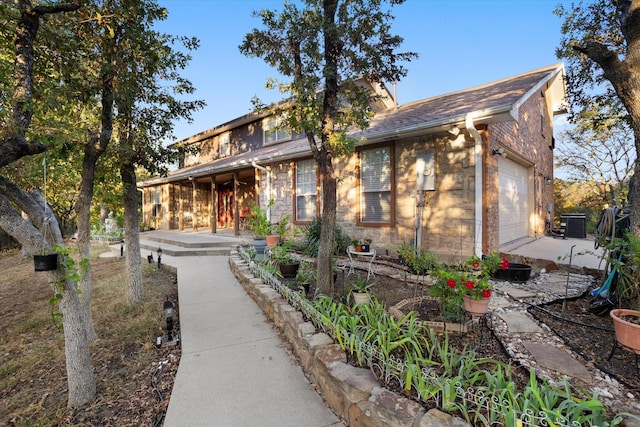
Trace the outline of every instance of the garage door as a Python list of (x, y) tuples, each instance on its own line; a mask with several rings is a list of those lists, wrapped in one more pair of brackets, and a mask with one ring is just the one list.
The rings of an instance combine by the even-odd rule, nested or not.
[(529, 226), (528, 228), (529, 210), (528, 170), (527, 168), (504, 157), (499, 157), (499, 243), (503, 244), (523, 237), (528, 236)]

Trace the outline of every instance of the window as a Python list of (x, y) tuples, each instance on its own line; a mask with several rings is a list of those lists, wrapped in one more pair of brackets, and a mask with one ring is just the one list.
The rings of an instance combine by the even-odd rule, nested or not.
[(391, 203), (392, 167), (390, 149), (389, 147), (381, 147), (375, 149), (360, 151), (360, 222), (365, 223), (391, 223), (392, 219)]
[(155, 217), (160, 217), (161, 215), (161, 199), (162, 189), (160, 186), (156, 186), (152, 188), (152, 192), (151, 196), (152, 200), (152, 216)]
[(220, 135), (219, 144), (219, 155), (222, 159), (222, 157), (227, 157), (231, 154), (230, 137), (230, 132), (226, 132), (226, 133)]
[(311, 221), (317, 216), (316, 209), (317, 205), (316, 200), (316, 167), (314, 158), (309, 160), (299, 161), (296, 164), (296, 186), (295, 190), (296, 212), (296, 221)]
[(292, 135), (289, 127), (282, 123), (281, 118), (269, 117), (263, 120), (264, 136), (264, 143), (270, 143), (287, 139), (290, 139)]

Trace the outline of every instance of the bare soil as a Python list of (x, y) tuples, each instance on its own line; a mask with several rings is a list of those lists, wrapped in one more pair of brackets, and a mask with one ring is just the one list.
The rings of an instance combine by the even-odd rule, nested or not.
[(592, 364), (624, 385), (628, 391), (636, 393), (640, 390), (640, 373), (637, 359), (634, 353), (615, 345), (615, 350), (610, 360), (608, 359), (614, 349), (615, 341), (615, 334), (612, 319), (608, 313), (599, 316), (589, 312), (589, 303), (592, 299), (588, 292), (579, 298), (567, 300), (563, 307), (563, 301), (556, 301), (544, 306), (532, 307), (529, 311), (534, 317), (548, 325), (555, 334), (562, 338), (567, 345), (587, 362)]
[(163, 333), (165, 323), (161, 305), (167, 297), (177, 304), (177, 287), (175, 277), (163, 270), (145, 266), (143, 276), (145, 287), (146, 302), (135, 308), (128, 306), (124, 298), (124, 260), (116, 258), (97, 258), (92, 261), (94, 323), (99, 339), (91, 344), (90, 352), (97, 383), (97, 396), (87, 407), (76, 410), (66, 407), (67, 389), (63, 334), (52, 322), (49, 300), (53, 294), (46, 280), (46, 273), (34, 273), (32, 259), (23, 257), (15, 250), (0, 255), (0, 347), (0, 426), (106, 426), (161, 425), (168, 403), (180, 357), (180, 347), (155, 348), (155, 338)]
[[(615, 341), (615, 334), (612, 320), (608, 313), (597, 315), (589, 312), (589, 304), (592, 299), (588, 292), (580, 297), (566, 300), (559, 300), (540, 306), (533, 306), (528, 310), (537, 320), (545, 324), (573, 350), (585, 365), (592, 364), (618, 381), (630, 392), (640, 392), (640, 366), (633, 352), (617, 346), (610, 360), (608, 359), (614, 349)], [(468, 334), (452, 334), (450, 341), (459, 348), (466, 346), (476, 351), (479, 356), (488, 357), (507, 362), (511, 362), (501, 343), (491, 332), (491, 324), (481, 323)], [(399, 281), (383, 275), (376, 275), (376, 285), (371, 289), (375, 295), (385, 306), (390, 307), (404, 299), (420, 296), (428, 296), (428, 286), (420, 284)], [(430, 303), (425, 302), (413, 307), (420, 319), (433, 320), (439, 316), (437, 307)], [(515, 381), (527, 381), (528, 372), (524, 377)]]
[[(0, 426), (85, 426), (162, 425), (180, 356), (180, 347), (155, 348), (155, 337), (164, 333), (164, 321), (160, 307), (167, 296), (174, 302), (178, 301), (175, 277), (163, 271), (147, 266), (144, 276), (147, 301), (144, 308), (132, 309), (124, 302), (123, 260), (110, 258), (93, 260), (94, 300), (94, 322), (100, 339), (91, 345), (92, 361), (98, 384), (97, 398), (85, 408), (74, 410), (66, 407), (66, 379), (63, 336), (51, 322), (49, 301), (51, 294), (44, 273), (34, 273), (31, 259), (12, 251), (1, 255), (0, 303), (0, 402)], [(530, 312), (554, 331), (587, 363), (592, 363), (616, 379), (632, 392), (640, 391), (640, 379), (634, 353), (617, 348), (611, 360), (607, 360), (614, 343), (613, 325), (609, 315), (597, 316), (588, 312), (590, 297), (586, 295), (566, 302), (558, 301), (539, 307), (530, 308)], [(451, 334), (450, 344), (461, 349), (466, 346), (475, 350), (478, 355), (511, 363), (499, 340), (493, 336), (490, 324), (481, 322), (467, 334)], [(428, 295), (428, 286), (377, 274), (372, 292), (389, 308), (404, 299)], [(414, 308), (423, 319), (431, 320), (438, 309), (426, 303)], [(516, 382), (526, 381), (528, 373), (515, 367)]]

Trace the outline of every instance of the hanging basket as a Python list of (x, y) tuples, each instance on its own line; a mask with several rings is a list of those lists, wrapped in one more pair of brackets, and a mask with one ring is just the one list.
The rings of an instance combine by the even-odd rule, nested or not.
[(40, 255), (34, 255), (34, 265), (35, 271), (49, 271), (56, 270), (57, 268), (58, 254), (54, 254)]

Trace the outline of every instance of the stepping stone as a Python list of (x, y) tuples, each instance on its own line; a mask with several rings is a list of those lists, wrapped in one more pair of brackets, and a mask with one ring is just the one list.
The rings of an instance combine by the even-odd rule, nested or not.
[(524, 341), (523, 343), (526, 349), (531, 353), (538, 364), (542, 366), (567, 375), (573, 378), (579, 379), (588, 384), (592, 382), (592, 377), (586, 368), (582, 364), (578, 362), (568, 353), (555, 347), (544, 344)]
[(498, 315), (507, 323), (509, 332), (516, 333), (516, 332), (525, 333), (540, 333), (544, 332), (531, 318), (521, 313), (503, 313)]
[(501, 296), (497, 296), (494, 294), (491, 298), (489, 306), (492, 310), (498, 308), (500, 308), (515, 307), (520, 305), (516, 303)]
[(513, 298), (518, 299), (524, 299), (533, 298), (537, 296), (537, 293), (521, 289), (510, 287), (506, 287), (502, 288), (502, 292), (503, 291)]

